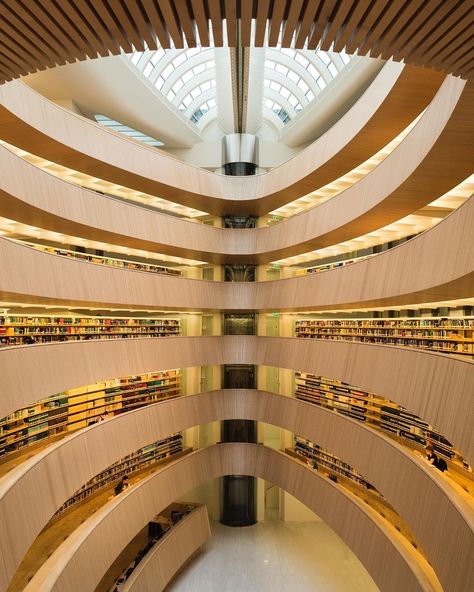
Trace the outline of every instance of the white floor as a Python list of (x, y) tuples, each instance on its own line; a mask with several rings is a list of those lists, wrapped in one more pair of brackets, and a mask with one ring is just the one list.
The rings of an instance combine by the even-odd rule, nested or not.
[(242, 528), (232, 528), (224, 526), (217, 522), (212, 523), (213, 535), (202, 553), (192, 561), (170, 585), (166, 592), (376, 592), (378, 588), (355, 556), (324, 522), (287, 523), (273, 520)]

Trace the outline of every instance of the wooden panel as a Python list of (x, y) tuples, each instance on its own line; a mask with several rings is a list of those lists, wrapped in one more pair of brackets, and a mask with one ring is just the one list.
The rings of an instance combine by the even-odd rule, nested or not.
[[(469, 578), (469, 556), (474, 544), (472, 530), (474, 515), (470, 496), (453, 488), (449, 478), (421, 461), (404, 447), (380, 433), (344, 416), (292, 398), (263, 391), (243, 390), (224, 390), (179, 398), (122, 415), (77, 433), (45, 450), (12, 471), (0, 483), (1, 515), (9, 518), (0, 524), (5, 537), (0, 542), (5, 563), (11, 573), (34, 538), (57, 508), (86, 481), (116, 460), (152, 441), (199, 424), (228, 419), (251, 419), (284, 428), (318, 443), (349, 463), (376, 487), (407, 522), (444, 581), (449, 581), (455, 571), (462, 582)], [(26, 499), (33, 496), (42, 503), (26, 505), (21, 513), (14, 511), (23, 495)], [(60, 467), (74, 464), (75, 470), (66, 481), (61, 477)], [(43, 477), (47, 475), (59, 475), (53, 483)], [(77, 462), (77, 458), (88, 458), (87, 463)], [(108, 442), (111, 446), (103, 447), (100, 442)]]
[[(335, 52), (345, 48), (350, 53), (377, 55), (377, 46), (384, 47), (384, 55), (411, 63), (420, 63), (428, 68), (436, 67), (443, 71), (467, 76), (470, 72), (474, 50), (469, 38), (462, 40), (464, 51), (468, 59), (453, 70), (454, 65), (448, 60), (434, 61), (430, 53), (423, 52), (427, 45), (439, 45), (442, 51), (451, 52), (454, 47), (449, 34), (460, 16), (468, 23), (472, 17), (472, 3), (468, 0), (462, 0), (458, 3), (431, 1), (427, 13), (416, 1), (387, 3), (364, 0), (346, 0), (342, 2), (314, 0), (305, 3), (305, 12), (300, 14), (302, 2), (293, 0), (262, 0), (252, 12), (257, 24), (254, 39), (248, 36), (248, 0), (202, 0), (190, 2), (179, 0), (128, 0), (126, 4), (112, 0), (98, 0), (93, 3), (94, 13), (90, 12), (92, 5), (84, 0), (66, 0), (63, 12), (57, 9), (58, 4), (49, 0), (40, 0), (28, 4), (27, 11), (18, 0), (2, 0), (10, 14), (17, 14), (15, 25), (8, 20), (5, 24), (5, 35), (0, 43), (0, 56), (11, 51), (17, 56), (24, 56), (22, 51), (23, 43), (16, 35), (48, 37), (41, 53), (32, 53), (33, 62), (28, 66), (24, 60), (6, 60), (3, 64), (0, 82), (49, 66), (59, 58), (71, 61), (94, 57), (108, 51), (117, 56), (121, 49), (129, 53), (133, 46), (142, 51), (145, 43), (154, 48), (158, 37), (168, 47), (170, 35), (177, 47), (183, 47), (183, 35), (193, 47), (195, 44), (194, 23), (202, 22), (204, 10), (211, 18), (215, 46), (223, 46), (222, 26), (225, 19), (230, 47), (235, 45), (237, 20), (243, 16), (244, 26), (243, 44), (261, 46), (268, 18), (270, 25), (269, 45), (277, 45), (280, 27), (284, 22), (283, 46), (288, 46), (290, 39), (296, 34), (296, 47), (314, 48), (324, 33), (323, 45), (325, 49), (336, 38)], [(96, 28), (81, 28), (80, 39), (74, 28), (79, 22), (71, 18), (69, 10), (74, 5), (95, 22), (95, 12), (100, 16), (100, 38), (95, 32)], [(407, 31), (411, 32), (407, 42), (399, 43), (399, 35)], [(164, 19), (155, 20), (154, 13), (157, 3)], [(201, 44), (209, 44), (209, 37), (205, 33), (201, 38)], [(186, 7), (186, 16), (182, 11)]]
[(34, 590), (80, 592), (92, 591), (113, 559), (141, 527), (158, 511), (193, 488), (211, 479), (228, 474), (247, 474), (270, 481), (295, 496), (323, 518), (349, 546), (365, 566), (379, 587), (387, 592), (437, 590), (426, 576), (422, 565), (416, 561), (414, 555), (393, 532), (387, 529), (372, 511), (329, 480), (282, 453), (254, 444), (221, 444), (191, 454), (159, 471), (104, 507), (75, 531), (44, 565), (26, 588), (25, 592)]
[[(211, 310), (244, 311), (248, 310), (275, 311), (334, 310), (352, 308), (419, 304), (472, 297), (474, 244), (469, 238), (474, 234), (474, 199), (471, 198), (436, 226), (415, 238), (387, 251), (353, 264), (321, 273), (273, 281), (250, 283), (211, 282), (123, 269), (105, 265), (96, 265), (75, 259), (49, 254), (0, 237), (0, 257), (5, 262), (0, 279), (0, 298), (7, 302), (54, 304), (58, 305), (132, 309)], [(129, 217), (126, 221), (133, 224), (133, 229), (140, 229), (140, 218)], [(143, 217), (143, 230), (150, 226), (150, 237), (153, 229), (150, 218)], [(95, 206), (92, 200), (90, 211), (85, 201), (83, 210), (89, 216)], [(109, 211), (98, 210), (96, 219), (105, 218)], [(125, 219), (123, 215), (109, 217), (116, 222)], [(202, 230), (204, 237), (209, 229), (198, 225), (195, 230)], [(26, 269), (27, 273), (18, 273), (18, 269)]]
[[(451, 189), (470, 174), (474, 140), (474, 117), (466, 118), (465, 113), (474, 98), (474, 85), (462, 91), (463, 82), (452, 78), (446, 80), (435, 98), (411, 133), (375, 170), (335, 198), (278, 224), (265, 228), (241, 230), (221, 229), (196, 225), (134, 206), (118, 202), (62, 181), (13, 156), (6, 148), (0, 148), (0, 162), (15, 174), (1, 178), (0, 185), (3, 199), (0, 204), (0, 215), (54, 231), (99, 241), (213, 262), (267, 262), (321, 248), (360, 236), (404, 217)], [(274, 176), (259, 182), (265, 193), (289, 176), (289, 167), (295, 168), (294, 159), (274, 170)], [(315, 170), (309, 177), (324, 177), (325, 173)], [(63, 203), (66, 198), (69, 203), (66, 220)], [(321, 168), (334, 170), (329, 162)]]
[[(7, 394), (0, 400), (0, 416), (5, 416), (46, 396), (72, 388), (114, 378), (179, 367), (232, 364), (250, 364), (280, 367), (303, 371), (340, 380), (374, 393), (402, 405), (434, 426), (472, 463), (474, 459), (474, 440), (470, 423), (474, 410), (474, 397), (470, 396), (472, 392), (474, 365), (468, 361), (430, 352), (399, 347), (338, 341), (288, 338), (245, 336), (226, 336), (222, 337), (172, 337), (152, 339), (98, 340), (45, 344), (2, 348), (0, 352), (0, 391)], [(24, 368), (32, 369), (27, 374)]]
[(46, 100), (22, 83), (16, 82), (0, 87), (0, 97), (3, 107), (0, 111), (0, 133), (4, 140), (53, 161), (107, 180), (216, 214), (242, 211), (243, 200), (248, 211), (261, 214), (308, 193), (340, 176), (370, 157), (403, 130), (427, 105), (441, 83), (440, 75), (407, 68), (400, 74), (401, 66), (389, 63), (352, 108), (325, 134), (289, 162), (265, 174), (250, 178), (224, 177), (184, 163), (162, 152), (120, 135)]
[(163, 537), (140, 563), (131, 576), (122, 587), (121, 592), (148, 592), (152, 590), (156, 592), (161, 592), (172, 578), (211, 536), (211, 531), (206, 506), (201, 506), (180, 520), (178, 524), (174, 525), (171, 531)]

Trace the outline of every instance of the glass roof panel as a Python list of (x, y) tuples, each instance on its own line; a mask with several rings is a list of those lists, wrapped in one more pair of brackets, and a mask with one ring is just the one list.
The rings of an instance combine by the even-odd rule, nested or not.
[(158, 140), (119, 122), (97, 113), (94, 117), (96, 122), (115, 132), (120, 133), (144, 143), (155, 147), (164, 146), (165, 144)]
[[(319, 50), (315, 51), (276, 47), (264, 49), (263, 86), (263, 117), (268, 116), (274, 122), (275, 109), (272, 105), (278, 105), (279, 118), (283, 124), (287, 123), (319, 96), (344, 69), (351, 61), (351, 57), (343, 53), (336, 54)], [(217, 117), (217, 94), (215, 53), (214, 48), (197, 48), (175, 49), (137, 52), (128, 56), (129, 60), (167, 100), (171, 102), (178, 111), (191, 121), (195, 123), (212, 108)], [(206, 109), (211, 99), (215, 102), (213, 107)], [(250, 48), (250, 60), (257, 49)], [(203, 100), (200, 105), (198, 101), (201, 95)]]

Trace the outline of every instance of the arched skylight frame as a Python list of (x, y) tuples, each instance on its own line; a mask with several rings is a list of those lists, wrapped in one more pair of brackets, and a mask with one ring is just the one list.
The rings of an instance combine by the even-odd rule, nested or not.
[(216, 100), (214, 47), (196, 47), (178, 50), (174, 49), (169, 50), (161, 49), (134, 53), (129, 59), (148, 81), (179, 111), (195, 124), (202, 117), (202, 113), (196, 114), (203, 104), (206, 113), (212, 109), (217, 109)]
[[(267, 99), (281, 105), (282, 109), (288, 113), (289, 118), (279, 118), (284, 125), (307, 106), (344, 70), (351, 58), (345, 54), (336, 54), (331, 52), (300, 50), (281, 48), (266, 48), (265, 53), (263, 102), (264, 106), (263, 113), (268, 118), (269, 112), (274, 113), (274, 109), (268, 107)], [(281, 95), (278, 99), (275, 94)], [(275, 121), (271, 115), (270, 120)]]

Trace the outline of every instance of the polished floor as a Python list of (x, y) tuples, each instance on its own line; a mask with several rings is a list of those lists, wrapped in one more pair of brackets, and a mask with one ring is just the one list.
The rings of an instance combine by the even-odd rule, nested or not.
[(275, 520), (258, 523), (254, 526), (243, 528), (228, 528), (216, 522), (212, 523), (213, 536), (204, 548), (167, 588), (167, 592), (359, 592), (376, 592), (378, 588), (355, 556), (324, 522), (287, 523)]

